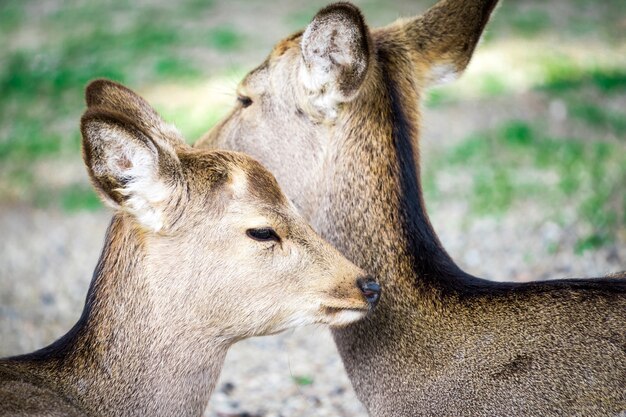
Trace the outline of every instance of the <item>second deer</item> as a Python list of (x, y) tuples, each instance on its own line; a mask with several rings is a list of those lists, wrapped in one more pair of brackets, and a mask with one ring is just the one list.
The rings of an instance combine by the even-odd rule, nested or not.
[(378, 284), (327, 244), (302, 220), (280, 190), (273, 176), (256, 161), (239, 153), (198, 151), (186, 145), (175, 128), (165, 123), (146, 102), (130, 90), (112, 82), (96, 81), (87, 88), (88, 109), (82, 119), (84, 159), (94, 186), (104, 201), (116, 209), (80, 320), (64, 337), (47, 347), (30, 354), (0, 360), (0, 416), (201, 416), (213, 389), (229, 346), (242, 338), (279, 332), (294, 326), (316, 323), (342, 326), (364, 318), (380, 296)]
[(418, 150), (420, 113), (419, 102), (429, 84), (456, 78), (467, 65), (497, 0), (442, 0), (420, 16), (399, 20), (388, 26), (369, 30), (359, 10), (348, 3), (338, 3), (322, 9), (304, 31), (293, 34), (277, 44), (265, 62), (248, 74), (238, 88), (239, 99), (232, 112), (198, 144), (248, 152), (273, 171), (283, 189), (319, 233), (353, 261), (375, 273), (385, 288), (385, 297), (371, 318), (332, 333), (358, 396), (374, 417), (461, 416), (615, 416), (626, 409), (626, 280), (617, 278), (548, 281), (528, 283), (492, 282), (477, 278), (461, 270), (445, 251), (429, 221), (421, 191)]

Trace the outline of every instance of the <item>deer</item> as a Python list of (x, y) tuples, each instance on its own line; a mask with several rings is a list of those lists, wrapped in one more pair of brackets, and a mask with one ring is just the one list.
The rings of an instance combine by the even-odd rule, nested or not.
[(305, 29), (278, 41), (264, 62), (247, 74), (237, 87), (237, 100), (231, 112), (199, 139), (194, 147), (233, 150), (247, 153), (268, 167), (289, 198), (317, 232), (351, 261), (376, 275), (386, 292), (375, 313), (364, 320), (331, 331), (356, 394), (372, 417), (463, 416), (598, 416), (623, 415), (626, 405), (626, 273), (590, 279), (563, 279), (525, 283), (488, 281), (464, 272), (446, 252), (430, 222), (423, 200), (419, 160), (420, 100), (429, 86), (457, 78), (467, 66), (498, 0), (440, 0), (421, 15), (400, 19), (382, 28), (369, 29), (359, 8), (349, 3), (334, 3), (320, 10)]
[(35, 352), (0, 360), (0, 416), (202, 416), (230, 345), (244, 338), (280, 332), (291, 327), (317, 323), (340, 327), (366, 317), (381, 295), (378, 283), (316, 234), (291, 205), (272, 176), (260, 163), (237, 152), (199, 150), (187, 145), (176, 128), (166, 122), (135, 92), (111, 81), (95, 80), (86, 89), (87, 109), (81, 119), (83, 156), (91, 181), (103, 201), (115, 210), (79, 321), (67, 334), (48, 346)]

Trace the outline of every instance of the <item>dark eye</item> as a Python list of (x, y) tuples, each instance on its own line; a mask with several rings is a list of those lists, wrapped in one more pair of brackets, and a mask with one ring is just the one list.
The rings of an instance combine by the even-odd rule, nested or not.
[(237, 99), (241, 104), (243, 108), (246, 108), (250, 106), (253, 102), (251, 98), (246, 96), (242, 96), (240, 94), (237, 98)]
[(279, 242), (280, 238), (275, 231), (271, 228), (257, 228), (255, 229), (248, 229), (246, 232), (247, 236), (255, 240), (260, 241), (274, 241)]

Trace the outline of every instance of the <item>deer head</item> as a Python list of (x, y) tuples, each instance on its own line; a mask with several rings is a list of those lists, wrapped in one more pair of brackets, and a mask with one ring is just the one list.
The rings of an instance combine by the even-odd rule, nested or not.
[[(343, 138), (351, 136), (357, 138), (364, 133), (369, 136), (385, 135), (383, 121), (388, 105), (384, 100), (385, 79), (388, 75), (383, 63), (387, 50), (398, 56), (395, 71), (409, 86), (412, 95), (418, 98), (429, 86), (454, 79), (465, 69), (496, 1), (441, 1), (422, 15), (407, 19), (401, 19), (386, 27), (369, 30), (359, 9), (349, 3), (337, 3), (320, 10), (303, 32), (296, 33), (280, 41), (262, 64), (245, 76), (237, 90), (237, 103), (230, 114), (197, 142), (196, 147), (214, 147), (245, 152), (260, 160), (275, 175), (286, 193), (308, 219), (316, 212), (320, 200), (317, 196), (321, 178), (329, 173), (324, 168), (334, 146), (347, 146)], [(355, 154), (359, 149), (350, 149)]]
[[(230, 152), (211, 152), (194, 149), (185, 144), (177, 130), (164, 122), (144, 100), (123, 86), (107, 81), (95, 81), (87, 90), (88, 109), (82, 120), (84, 159), (94, 186), (105, 202), (117, 210), (127, 229), (134, 231), (146, 260), (142, 262), (153, 306), (171, 320), (178, 319), (181, 324), (232, 339), (277, 332), (293, 326), (314, 323), (344, 325), (364, 317), (378, 296), (376, 286), (366, 274), (343, 257), (308, 226), (281, 192), (273, 176), (257, 162), (242, 154)], [(135, 260), (123, 259), (117, 267), (127, 267)], [(123, 239), (121, 235), (113, 235), (111, 239)]]

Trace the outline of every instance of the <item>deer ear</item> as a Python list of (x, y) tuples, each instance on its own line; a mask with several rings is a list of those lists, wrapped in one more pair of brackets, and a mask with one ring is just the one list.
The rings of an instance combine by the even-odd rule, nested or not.
[(303, 64), (300, 75), (303, 83), (314, 104), (322, 110), (331, 111), (339, 103), (348, 101), (355, 97), (365, 78), (368, 69), (371, 52), (371, 43), (369, 31), (359, 10), (353, 5), (346, 3), (337, 3), (320, 10), (306, 29), (302, 36), (301, 45)]
[(401, 41), (414, 51), (413, 60), (423, 81), (426, 86), (443, 83), (456, 79), (466, 68), (471, 58), (485, 26), (498, 0), (478, 0), (474, 1), (456, 0), (441, 0), (422, 15), (408, 20), (402, 20), (391, 26), (390, 29), (400, 29), (404, 35)]
[(85, 98), (88, 108), (92, 108), (97, 107), (110, 110), (124, 115), (152, 137), (158, 137), (162, 141), (166, 141), (172, 146), (176, 148), (187, 147), (186, 143), (177, 129), (172, 125), (166, 123), (154, 109), (144, 99), (134, 92), (123, 85), (104, 79), (98, 79), (90, 83), (85, 90)]
[(128, 212), (136, 218), (139, 224), (152, 231), (160, 231), (165, 223), (165, 207), (171, 199), (181, 177), (180, 163), (173, 148), (167, 144), (149, 137), (143, 130), (124, 115), (96, 107), (87, 110), (81, 120), (83, 158), (93, 184), (105, 203)]

